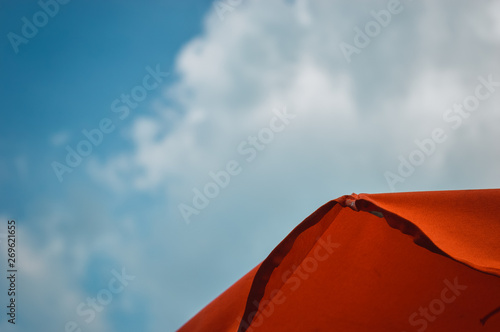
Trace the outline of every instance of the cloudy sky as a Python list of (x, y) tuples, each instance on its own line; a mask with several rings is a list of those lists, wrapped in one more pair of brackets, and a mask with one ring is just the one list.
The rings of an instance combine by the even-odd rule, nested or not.
[[(0, 1), (1, 52), (0, 57), (1, 110), (0, 121), (0, 268), (5, 274), (7, 220), (17, 220), (17, 326), (8, 323), (5, 312), (0, 315), (0, 330), (87, 331), (174, 331), (266, 256), (290, 230), (322, 204), (343, 194), (500, 187), (499, 165), (500, 113), (500, 1), (339, 1), (277, 0), (263, 2), (243, 0), (75, 1), (51, 0), (14, 2)], [(0, 306), (7, 305), (7, 281), (0, 278)]]

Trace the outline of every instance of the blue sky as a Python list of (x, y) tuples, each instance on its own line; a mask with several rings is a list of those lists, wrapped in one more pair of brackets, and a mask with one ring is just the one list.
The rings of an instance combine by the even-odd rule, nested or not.
[[(18, 222), (19, 280), (18, 329), (64, 331), (67, 323), (74, 321), (83, 331), (173, 331), (254, 266), (260, 262), (291, 229), (326, 201), (349, 193), (486, 188), (499, 187), (498, 114), (500, 71), (500, 7), (497, 2), (474, 4), (463, 1), (401, 1), (395, 10), (388, 1), (361, 2), (315, 1), (226, 2), (226, 12), (218, 1), (69, 1), (16, 52), (8, 37), (10, 31), (22, 36), (23, 16), (30, 20), (41, 8), (37, 1), (0, 2), (1, 55), (0, 70), (1, 105), (0, 132), (0, 239), (10, 218)], [(54, 162), (66, 165), (67, 147), (75, 150), (86, 138), (81, 131), (97, 129), (105, 118), (115, 126), (80, 164), (59, 180), (52, 166)], [(123, 268), (134, 278), (87, 323), (77, 308), (89, 298), (109, 293), (109, 284)], [(146, 90), (147, 94), (124, 120), (111, 108), (114, 100)], [(158, 68), (162, 73), (160, 84), (149, 89), (155, 78), (144, 79)], [(1, 314), (0, 330), (14, 330)], [(436, 129), (447, 137), (438, 143), (432, 136)], [(4, 280), (0, 281), (0, 301), (6, 301)], [(392, 14), (381, 23), (375, 23), (381, 12)], [(489, 96), (481, 100), (475, 95), (478, 88)], [(231, 175), (227, 166), (232, 163), (240, 170)], [(467, 109), (461, 113), (453, 109), (455, 103)], [(0, 242), (4, 260), (6, 242)], [(179, 206), (191, 207), (184, 215)], [(371, 24), (379, 30), (366, 31)]]

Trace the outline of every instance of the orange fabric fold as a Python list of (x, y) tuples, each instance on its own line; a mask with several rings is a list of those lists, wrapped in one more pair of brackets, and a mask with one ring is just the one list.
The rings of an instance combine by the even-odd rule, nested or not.
[(500, 331), (500, 220), (500, 190), (455, 191), (346, 195), (324, 205), (295, 228), (271, 253), (264, 261), (227, 290), (182, 327), (179, 331), (338, 331)]

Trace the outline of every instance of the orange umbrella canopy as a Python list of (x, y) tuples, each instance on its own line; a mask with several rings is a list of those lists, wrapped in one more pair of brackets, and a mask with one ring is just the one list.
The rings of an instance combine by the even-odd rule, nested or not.
[(467, 331), (500, 332), (500, 189), (477, 190), (346, 195), (325, 204), (302, 222), (274, 249), (266, 259), (208, 305), (178, 331), (184, 332), (203, 331), (235, 331), (239, 332), (284, 331), (396, 331), (400, 332), (447, 331)]

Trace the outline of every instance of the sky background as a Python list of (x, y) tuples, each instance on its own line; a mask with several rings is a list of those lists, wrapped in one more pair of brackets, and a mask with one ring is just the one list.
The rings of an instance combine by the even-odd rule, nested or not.
[[(346, 57), (341, 45), (355, 45), (356, 32), (375, 19), (371, 11), (387, 10), (392, 1), (205, 1), (201, 0), (95, 1), (71, 1), (58, 7), (26, 42), (13, 47), (11, 32), (22, 38), (23, 20), (44, 19), (39, 2), (0, 0), (0, 249), (0, 276), (6, 272), (6, 220), (17, 220), (18, 293), (16, 327), (8, 323), (4, 308), (0, 314), (0, 331), (66, 331), (68, 322), (73, 322), (83, 331), (174, 331), (264, 258), (293, 228), (322, 204), (343, 194), (431, 190), (499, 188), (500, 86), (495, 87), (474, 111), (461, 116), (448, 110), (473, 96), (481, 78), (500, 83), (500, 1), (401, 1), (397, 12), (357, 51)], [(107, 117), (114, 126), (79, 164), (58, 177), (53, 167), (55, 161), (65, 166), (68, 152), (86, 139), (82, 131), (95, 129)], [(234, 159), (241, 171), (196, 213), (185, 219), (178, 206), (192, 206), (195, 195), (213, 181), (209, 172), (220, 172)], [(140, 90), (149, 69), (162, 71), (159, 82), (123, 119), (111, 106), (125, 94)], [(77, 308), (108, 290), (115, 273), (124, 270), (133, 279), (92, 317), (79, 314)], [(406, 175), (397, 173), (402, 158), (419, 155), (416, 141), (428, 141), (436, 127), (447, 136)], [(267, 134), (276, 112), (290, 113), (289, 123), (259, 148), (250, 162), (240, 146), (250, 148), (249, 137)], [(0, 277), (0, 307), (7, 305), (7, 283)], [(385, 172), (400, 176), (400, 181), (390, 186)]]

